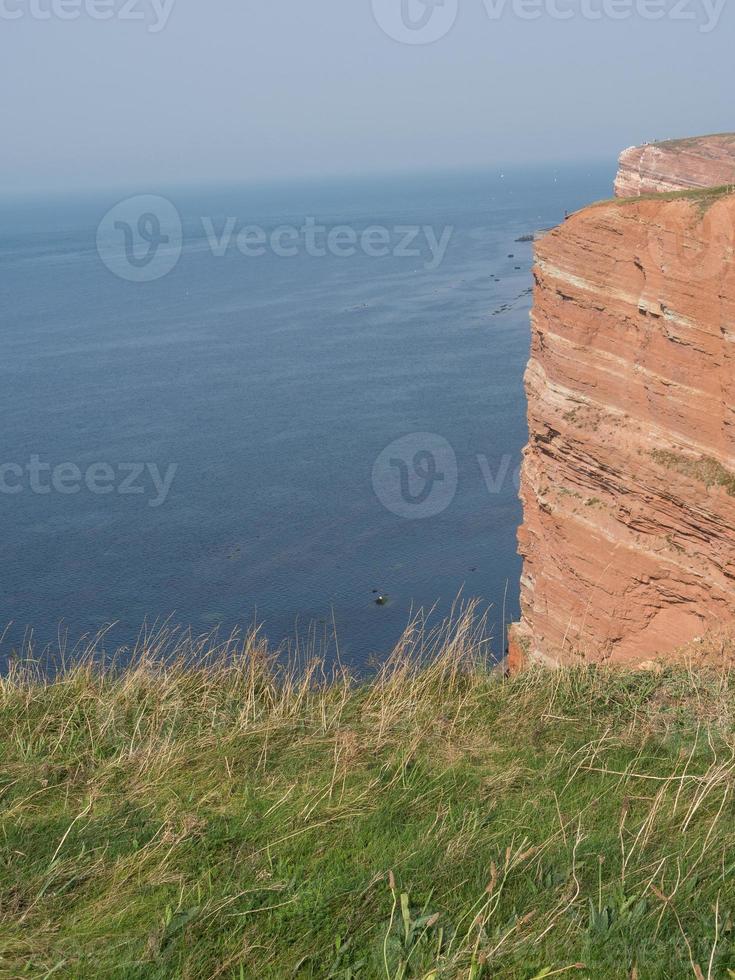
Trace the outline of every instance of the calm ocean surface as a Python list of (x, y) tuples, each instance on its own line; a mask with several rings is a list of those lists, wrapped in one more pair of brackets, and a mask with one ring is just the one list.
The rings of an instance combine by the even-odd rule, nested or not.
[[(117, 621), (108, 644), (131, 641), (142, 623), (170, 616), (197, 631), (251, 624), (256, 618), (275, 641), (334, 620), (343, 660), (361, 666), (396, 640), (413, 609), (436, 605), (444, 613), (461, 589), (491, 606), (498, 654), (503, 623), (517, 615), (520, 565), (514, 541), (521, 514), (515, 485), (521, 450), (527, 438), (522, 378), (528, 352), (532, 246), (515, 239), (562, 220), (565, 212), (610, 194), (613, 173), (606, 167), (145, 192), (163, 194), (182, 216), (184, 248), (173, 270), (162, 278), (142, 283), (119, 278), (102, 261), (96, 245), (98, 223), (123, 194), (0, 203), (0, 624), (9, 623), (3, 656), (17, 644), (28, 626), (40, 644), (54, 640), (61, 625), (74, 638)], [(242, 255), (234, 242), (215, 255), (205, 230), (214, 229), (218, 239), (233, 217), (235, 230), (259, 225), (268, 237), (279, 226), (348, 226), (358, 235), (372, 225), (387, 229), (389, 254), (315, 254), (328, 232), (315, 231), (316, 246), (288, 238), (293, 254)], [(440, 263), (433, 259), (426, 228), (449, 243)], [(176, 468), (168, 493), (153, 481)], [(389, 596), (388, 604), (376, 606), (374, 589)], [(420, 229), (407, 247), (404, 226)]]

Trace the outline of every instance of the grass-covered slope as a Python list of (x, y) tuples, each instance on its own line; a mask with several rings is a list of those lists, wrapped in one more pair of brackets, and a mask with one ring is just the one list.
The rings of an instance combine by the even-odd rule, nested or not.
[(225, 667), (155, 666), (160, 651), (149, 649), (127, 673), (78, 667), (44, 684), (26, 667), (17, 667), (0, 684), (0, 976), (44, 977), (427, 978), (458, 977), (720, 978), (732, 975), (735, 847), (733, 721), (735, 698), (727, 672), (673, 667), (659, 673), (580, 668), (503, 680), (483, 667), (482, 624), (473, 624), (472, 611), (433, 637), (416, 627), (378, 678), (360, 686), (343, 677), (326, 683), (317, 665), (300, 682), (277, 668), (258, 639), (251, 638)]

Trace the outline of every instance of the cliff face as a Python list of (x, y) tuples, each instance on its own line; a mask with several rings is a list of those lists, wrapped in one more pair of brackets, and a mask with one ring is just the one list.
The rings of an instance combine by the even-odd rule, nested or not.
[(620, 157), (619, 170), (615, 183), (615, 194), (619, 197), (631, 197), (646, 194), (717, 186), (735, 183), (735, 134), (722, 134), (714, 136), (677, 140), (630, 148), (624, 151)]
[(582, 210), (537, 243), (531, 357), (526, 376), (530, 437), (524, 460), (521, 491), (525, 520), (518, 537), (524, 561), (521, 622), (512, 627), (509, 646), (512, 667), (523, 661), (570, 662), (578, 656), (635, 663), (672, 650), (735, 618), (735, 194), (710, 189), (671, 197), (608, 202)]

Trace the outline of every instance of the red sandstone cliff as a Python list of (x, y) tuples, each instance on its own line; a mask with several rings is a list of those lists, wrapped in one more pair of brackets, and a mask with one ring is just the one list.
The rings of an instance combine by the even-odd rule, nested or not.
[[(530, 436), (521, 477), (524, 523), (518, 536), (524, 561), (521, 622), (510, 630), (510, 665), (524, 661), (569, 662), (578, 657), (636, 663), (673, 650), (735, 617), (735, 194), (719, 189), (598, 204), (580, 212), (537, 242), (531, 356), (526, 376)], [(670, 178), (660, 171), (659, 181), (692, 179), (688, 154)]]
[(615, 183), (615, 192), (617, 197), (630, 197), (645, 194), (716, 186), (735, 183), (735, 133), (670, 141), (629, 148), (621, 154), (618, 173)]

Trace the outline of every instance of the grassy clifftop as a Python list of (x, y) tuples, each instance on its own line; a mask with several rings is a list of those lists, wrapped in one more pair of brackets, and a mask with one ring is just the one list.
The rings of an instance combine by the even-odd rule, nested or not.
[(594, 978), (726, 977), (734, 975), (735, 833), (733, 810), (735, 692), (728, 670), (675, 668), (635, 673), (583, 667), (504, 680), (484, 665), (483, 627), (470, 609), (434, 634), (415, 624), (377, 679), (358, 685), (342, 674), (328, 679), (315, 661), (300, 674), (278, 666), (257, 636), (215, 652), (220, 666), (193, 665), (188, 643), (163, 667), (154, 641), (125, 673), (80, 665), (45, 683), (30, 666), (16, 666), (0, 684), (0, 850), (0, 975), (44, 977), (450, 978), (576, 976)]

